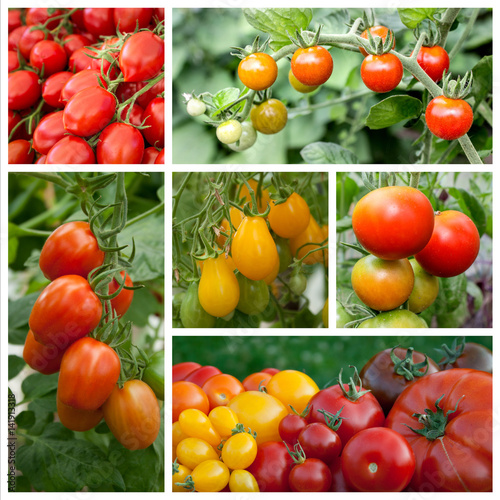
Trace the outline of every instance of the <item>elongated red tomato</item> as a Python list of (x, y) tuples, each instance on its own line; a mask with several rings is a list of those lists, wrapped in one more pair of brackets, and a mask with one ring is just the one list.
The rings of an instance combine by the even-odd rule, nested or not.
[(154, 78), (160, 71), (164, 63), (164, 41), (157, 35), (148, 31), (144, 31), (133, 34), (126, 40), (120, 52), (119, 61), (119, 65), (123, 73), (125, 82), (140, 82)]
[[(111, 301), (112, 308), (113, 308), (118, 316), (123, 316), (129, 308), (133, 299), (134, 290), (129, 290), (122, 288), (121, 292), (114, 298)], [(114, 277), (109, 286), (109, 294), (113, 293), (120, 287), (117, 281)], [(125, 279), (125, 286), (133, 287), (133, 283), (128, 273)], [(124, 271), (120, 272), (121, 277), (121, 281), (123, 281), (124, 275)]]
[(60, 350), (64, 349), (77, 340), (87, 335), (99, 324), (102, 313), (102, 304), (90, 286), (87, 280), (78, 275), (66, 275), (58, 278), (48, 285), (42, 292), (36, 301), (32, 309), (29, 320), (29, 325), (37, 341), (46, 345), (56, 345)]
[(63, 425), (70, 430), (81, 432), (89, 430), (95, 427), (103, 418), (103, 412), (101, 408), (94, 410), (80, 410), (64, 404), (60, 400), (57, 395), (56, 400), (58, 417)]
[(73, 73), (66, 71), (62, 71), (52, 75), (46, 79), (42, 86), (42, 96), (46, 103), (55, 108), (62, 108), (63, 104), (60, 102), (62, 89), (63, 89), (68, 80), (72, 78)]
[(161, 423), (160, 410), (156, 397), (153, 391), (147, 384), (140, 380), (130, 380), (125, 383), (121, 389), (117, 384), (103, 406), (105, 420), (116, 439), (125, 447), (130, 450), (144, 449), (151, 445), (155, 440), (159, 432)]
[(90, 337), (86, 337), (74, 342), (66, 351), (62, 359), (58, 384), (58, 397), (62, 403), (80, 410), (95, 410), (101, 407), (111, 393), (120, 375), (120, 359), (115, 351), (106, 344)]
[(143, 129), (143, 133), (148, 143), (159, 148), (164, 148), (164, 98), (153, 98), (148, 104), (143, 114), (142, 119), (145, 120), (144, 125), (150, 127)]
[(8, 148), (8, 164), (29, 164), (33, 163), (35, 152), (31, 147), (31, 143), (28, 141), (23, 139), (19, 139), (13, 141), (9, 143)]
[(28, 108), (32, 106), (37, 102), (41, 95), (42, 87), (39, 81), (39, 77), (35, 72), (27, 70), (20, 70), (9, 74), (8, 79), (8, 108), (12, 110), (20, 110)]
[(144, 151), (144, 140), (142, 135), (139, 130), (131, 125), (124, 123), (112, 123), (103, 130), (99, 137), (96, 150), (98, 164), (134, 164), (141, 163)]
[(55, 346), (46, 346), (36, 341), (32, 331), (29, 329), (26, 339), (23, 351), (23, 359), (30, 367), (39, 372), (47, 375), (58, 372), (60, 367), (61, 361), (64, 351), (62, 351)]
[(97, 240), (90, 228), (89, 222), (81, 221), (75, 221), (61, 225), (49, 236), (44, 245), (40, 254), (39, 262), (40, 268), (46, 278), (52, 281), (61, 276), (66, 275), (78, 275), (86, 278), (90, 271), (103, 264), (105, 253), (99, 248)]
[(100, 86), (99, 81), (106, 90), (107, 89), (107, 85), (104, 80), (100, 75), (100, 71), (95, 69), (85, 69), (75, 74), (69, 79), (67, 81), (61, 91), (60, 96), (61, 101), (65, 104), (68, 101), (76, 94), (82, 90), (91, 87)]
[(69, 135), (66, 135), (51, 148), (47, 154), (46, 163), (49, 164), (96, 164), (94, 152), (87, 142), (82, 138)]
[(63, 138), (66, 132), (64, 128), (62, 117), (63, 115), (63, 111), (58, 111), (44, 116), (36, 128), (33, 135), (33, 148), (38, 152), (45, 155), (49, 152), (53, 145)]
[(148, 27), (153, 15), (153, 8), (113, 8), (113, 16), (115, 25), (122, 33), (133, 32), (136, 28), (138, 21), (138, 28), (141, 29)]

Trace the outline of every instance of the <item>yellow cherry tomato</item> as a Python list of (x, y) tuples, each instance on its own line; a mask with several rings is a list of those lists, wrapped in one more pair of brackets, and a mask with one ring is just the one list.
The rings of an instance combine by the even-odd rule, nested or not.
[(232, 470), (229, 481), (229, 487), (231, 492), (260, 492), (258, 484), (255, 478), (251, 473), (246, 470)]
[(237, 306), (239, 299), (239, 285), (235, 275), (230, 269), (227, 264), (223, 253), (216, 258), (210, 258), (205, 261), (202, 274), (199, 285), (198, 294), (200, 303), (204, 310), (209, 314), (216, 317), (224, 317), (233, 311)]
[[(237, 230), (244, 216), (242, 211), (234, 207), (230, 207), (230, 219), (233, 226), (233, 231)], [(221, 221), (219, 229), (225, 233), (230, 234), (231, 230), (228, 220), (225, 218)], [(227, 237), (221, 234), (215, 239), (220, 248), (222, 249), (226, 243)]]
[[(310, 215), (309, 223), (306, 230), (296, 237), (289, 240), (290, 248), (293, 257), (301, 259), (310, 251), (318, 249), (325, 238), (321, 229), (312, 215)], [(306, 264), (312, 264), (324, 262), (327, 250), (319, 250), (312, 253), (302, 261)]]
[(290, 68), (288, 78), (291, 85), (295, 90), (301, 93), (310, 93), (317, 89), (320, 86), (311, 86), (305, 85), (298, 80), (293, 73), (291, 69)]
[(189, 468), (181, 464), (174, 463), (173, 464), (172, 487), (172, 492), (188, 492), (189, 490), (183, 487), (176, 484), (177, 483), (184, 483), (186, 479), (192, 472)]
[(191, 476), (194, 483), (195, 490), (199, 492), (217, 492), (223, 490), (228, 484), (230, 475), (228, 467), (222, 462), (218, 460), (206, 460), (198, 465), (192, 472)]
[(193, 437), (203, 439), (209, 443), (213, 447), (218, 447), (221, 441), (221, 438), (219, 434), (213, 426), (207, 415), (197, 409), (192, 408), (182, 411), (179, 417), (179, 421), (182, 431), (190, 437)]
[(290, 404), (299, 413), (303, 412), (312, 396), (319, 392), (319, 388), (312, 378), (302, 372), (293, 370), (283, 370), (274, 375), (269, 381), (266, 387), (267, 393), (279, 399), (290, 411)]
[[(247, 181), (251, 188), (255, 193), (259, 213), (263, 213), (266, 211), (267, 207), (271, 200), (269, 191), (261, 187), (260, 194), (258, 191), (258, 182), (252, 178)], [(239, 194), (239, 198), (244, 199), (244, 203), (249, 202), (252, 209), (252, 203), (250, 194), (249, 190), (245, 184), (243, 184), (240, 190)], [(234, 226), (236, 227), (236, 224), (232, 221)], [(243, 213), (240, 211), (241, 215)]]
[(265, 279), (274, 269), (279, 258), (275, 243), (269, 232), (265, 220), (261, 217), (245, 217), (242, 222), (235, 235), (232, 244), (232, 257), (237, 268), (243, 275), (252, 280), (256, 281)]
[(211, 410), (208, 416), (213, 426), (222, 438), (226, 438), (232, 435), (232, 431), (236, 426), (239, 423), (238, 418), (235, 412), (226, 406), (218, 406)]
[(223, 461), (228, 467), (230, 469), (246, 469), (252, 464), (256, 457), (257, 453), (257, 444), (255, 438), (247, 432), (240, 432), (230, 437), (224, 444), (222, 450), (221, 457)]
[(277, 235), (283, 238), (293, 238), (298, 236), (308, 228), (310, 216), (310, 211), (306, 201), (298, 194), (294, 192), (287, 199), (284, 203), (276, 204), (275, 201), (271, 201), (271, 208), (268, 217), (269, 222), (272, 229)]
[(240, 394), (234, 398), (228, 403), (228, 407), (234, 411), (238, 417), (239, 422), (247, 428), (257, 433), (256, 444), (261, 444), (268, 441), (281, 441), (278, 428), (280, 422), (288, 413), (287, 409), (280, 400), (269, 394), (257, 391), (247, 391)]
[(328, 299), (327, 297), (322, 313), (322, 319), (325, 327), (328, 328)]
[(191, 469), (193, 469), (201, 463), (207, 460), (216, 460), (220, 457), (213, 447), (206, 441), (202, 439), (188, 437), (180, 442), (177, 446), (176, 452), (178, 461), (182, 464)]
[(184, 439), (188, 437), (190, 437), (185, 433), (184, 433), (178, 420), (172, 424), (172, 446), (176, 448), (179, 443)]

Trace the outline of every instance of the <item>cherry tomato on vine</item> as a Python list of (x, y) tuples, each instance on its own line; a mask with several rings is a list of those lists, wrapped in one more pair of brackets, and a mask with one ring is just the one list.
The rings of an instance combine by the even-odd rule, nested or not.
[(191, 382), (185, 381), (177, 381), (172, 384), (172, 422), (178, 421), (179, 416), (182, 411), (189, 408), (194, 408), (198, 409), (208, 415), (209, 409), (209, 401), (207, 396), (203, 390), (197, 385)]
[(239, 469), (247, 469), (252, 464), (256, 457), (257, 453), (257, 444), (255, 438), (247, 432), (238, 432), (227, 439), (222, 448), (221, 457), (222, 461), (232, 470)]
[(324, 423), (315, 422), (307, 425), (299, 434), (298, 440), (307, 458), (316, 458), (328, 464), (329, 464), (339, 457), (342, 449), (342, 443), (338, 434)]
[(198, 291), (199, 287), (197, 282), (192, 282), (187, 289), (186, 294), (182, 302), (180, 312), (181, 321), (184, 328), (210, 328), (214, 327), (216, 321), (215, 317), (207, 313), (200, 303)]
[(203, 384), (202, 389), (206, 393), (210, 403), (210, 408), (212, 409), (218, 406), (225, 406), (235, 397), (245, 391), (243, 386), (240, 381), (230, 374), (220, 373), (222, 374), (217, 374), (211, 377)]
[[(111, 305), (114, 310), (118, 316), (122, 316), (126, 313), (130, 306), (133, 299), (134, 290), (128, 290), (123, 287), (119, 294), (111, 300)], [(116, 278), (114, 278), (109, 285), (109, 294), (111, 294), (118, 290), (119, 286), (120, 286)], [(128, 273), (125, 279), (125, 286), (132, 287), (133, 283)], [(124, 281), (123, 280), (125, 276), (125, 271), (120, 271), (120, 277), (121, 275), (120, 281)]]
[(453, 210), (436, 213), (433, 233), (428, 243), (415, 257), (420, 266), (432, 275), (446, 278), (456, 276), (466, 271), (474, 262), (479, 252), (480, 244), (480, 238), (479, 233), (474, 223), (466, 214)]
[(375, 92), (382, 93), (388, 92), (396, 88), (403, 76), (403, 66), (398, 57), (393, 54), (388, 53), (380, 55), (368, 55), (361, 64), (361, 77), (365, 85), (371, 90)]
[(144, 111), (142, 118), (145, 122), (144, 125), (150, 127), (142, 130), (143, 134), (149, 144), (159, 148), (164, 148), (164, 98), (157, 97), (150, 101)]
[(332, 481), (331, 472), (328, 466), (321, 460), (314, 458), (308, 458), (303, 462), (298, 464), (293, 467), (290, 473), (289, 480), (291, 491), (298, 492), (324, 492), (329, 491)]
[[(61, 9), (37, 8), (31, 8), (27, 10), (25, 19), (27, 26), (38, 25), (43, 24), (50, 19), (61, 15), (65, 12)], [(47, 23), (47, 27), (50, 31), (56, 28), (59, 22), (58, 20), (54, 20)]]
[(313, 46), (305, 48), (298, 48), (292, 56), (291, 65), (291, 70), (298, 81), (304, 85), (311, 86), (319, 86), (326, 82), (331, 76), (333, 69), (333, 60), (328, 50), (320, 46)]
[[(257, 201), (258, 209), (259, 213), (264, 213), (267, 209), (269, 203), (270, 205), (271, 200), (269, 191), (262, 186), (259, 192), (258, 185), (258, 181), (252, 178), (247, 180), (247, 182), (250, 187), (254, 192)], [(249, 203), (250, 208), (253, 208), (250, 192), (245, 183), (243, 183), (239, 192), (239, 198), (243, 199), (242, 206), (245, 201)], [(233, 221), (233, 217), (231, 217), (231, 221), (236, 228), (239, 227), (240, 220), (236, 217), (238, 224)], [(241, 217), (243, 212), (241, 210), (238, 215)]]
[(68, 66), (70, 71), (77, 73), (89, 68), (93, 60), (92, 56), (96, 56), (96, 51), (91, 48), (84, 47), (74, 51), (70, 57)]
[(9, 73), (19, 68), (20, 66), (19, 60), (18, 57), (17, 52), (16, 52), (9, 50), (8, 53), (8, 71)]
[(87, 142), (83, 138), (67, 135), (53, 145), (47, 154), (46, 163), (49, 164), (96, 164), (94, 152)]
[(67, 56), (63, 47), (57, 42), (50, 40), (43, 40), (36, 43), (30, 51), (30, 64), (35, 68), (41, 72), (43, 67), (43, 76), (47, 77), (51, 75), (64, 70), (67, 62)]
[(34, 31), (26, 30), (22, 35), (19, 40), (18, 47), (17, 47), (19, 51), (25, 60), (29, 61), (31, 49), (40, 41), (47, 40), (53, 40), (52, 35), (41, 30), (35, 29)]
[(228, 145), (228, 147), (234, 151), (239, 152), (245, 151), (254, 145), (257, 139), (257, 133), (253, 125), (250, 121), (246, 121), (241, 123), (242, 133), (238, 141), (234, 143)]
[(213, 447), (206, 441), (200, 438), (189, 437), (182, 440), (177, 446), (176, 452), (179, 462), (189, 468), (193, 469), (202, 463), (208, 460), (218, 460), (219, 456)]
[(262, 134), (271, 135), (280, 132), (286, 125), (288, 118), (288, 113), (285, 105), (277, 99), (271, 98), (252, 108), (250, 115), (251, 121), (255, 129)]
[(409, 299), (409, 310), (417, 314), (423, 311), (432, 305), (438, 296), (439, 290), (439, 281), (437, 277), (426, 272), (418, 263), (415, 259), (410, 259), (410, 263), (413, 269), (415, 281), (413, 289)]
[(191, 98), (187, 103), (186, 108), (189, 115), (194, 117), (203, 115), (206, 111), (206, 107), (205, 103), (201, 100), (196, 98)]
[(134, 32), (137, 26), (138, 21), (138, 29), (148, 28), (153, 15), (153, 8), (113, 8), (113, 17), (115, 26), (123, 33)]
[(279, 426), (279, 431), (280, 437), (288, 446), (292, 448), (297, 442), (299, 435), (304, 428), (308, 425), (306, 418), (298, 414), (288, 414), (280, 421)]
[(232, 119), (224, 122), (219, 125), (216, 130), (216, 135), (219, 141), (224, 144), (232, 144), (237, 142), (241, 138), (242, 132), (242, 126), (240, 122), (236, 120)]
[(276, 79), (278, 74), (278, 69), (275, 60), (269, 55), (263, 52), (259, 52), (248, 55), (240, 61), (238, 68), (238, 75), (242, 83), (247, 87), (256, 91), (262, 91), (272, 86)]
[(95, 427), (103, 418), (103, 412), (101, 408), (97, 408), (96, 410), (83, 410), (74, 408), (61, 402), (58, 396), (56, 396), (57, 412), (60, 422), (67, 428), (74, 431), (81, 432), (89, 430)]
[[(382, 25), (379, 25), (368, 28), (370, 32), (373, 37), (378, 36), (385, 41), (390, 31), (388, 28)], [(365, 29), (360, 36), (363, 38), (368, 40), (368, 30)], [(364, 48), (360, 47), (359, 49), (362, 54), (366, 57), (369, 55)], [(393, 44), (392, 49), (394, 49), (396, 42), (395, 37), (393, 37)]]
[(63, 43), (63, 47), (66, 52), (68, 58), (77, 50), (86, 46), (89, 45), (89, 41), (84, 35), (72, 33), (63, 37), (62, 41)]
[(454, 140), (459, 138), (466, 134), (470, 129), (474, 118), (471, 106), (465, 101), (461, 99), (453, 99), (443, 96), (438, 96), (431, 100), (426, 109), (425, 117), (428, 128), (435, 136), (445, 140)]
[(289, 72), (288, 77), (290, 85), (297, 91), (304, 94), (313, 92), (315, 90), (320, 86), (318, 85), (311, 86), (305, 85), (298, 80), (293, 73), (293, 72), (290, 68)]
[(157, 35), (149, 31), (140, 31), (127, 38), (121, 49), (119, 57), (119, 65), (123, 73), (125, 82), (140, 82), (152, 79), (160, 73), (164, 63), (164, 41)]
[(240, 293), (239, 300), (236, 308), (242, 312), (249, 315), (255, 315), (261, 313), (267, 306), (269, 302), (269, 290), (264, 280), (253, 281), (247, 278), (239, 272), (236, 276), (238, 281)]
[(303, 272), (292, 273), (289, 282), (289, 286), (291, 290), (295, 295), (299, 296), (303, 294), (307, 287), (307, 278)]
[(237, 469), (232, 471), (230, 476), (229, 483), (229, 488), (231, 492), (260, 492), (259, 487), (255, 478), (251, 473), (246, 470)]
[(400, 310), (395, 310), (381, 313), (374, 317), (364, 321), (357, 328), (428, 328), (427, 324), (424, 319), (409, 310), (402, 309)]
[(103, 88), (107, 90), (107, 85), (103, 78), (100, 75), (100, 71), (96, 69), (86, 69), (73, 75), (66, 82), (61, 91), (60, 96), (61, 101), (63, 104), (76, 94), (82, 90), (91, 87), (102, 84)]
[(33, 163), (35, 153), (34, 148), (33, 150), (29, 141), (23, 139), (19, 139), (13, 141), (8, 144), (8, 164), (29, 164)]
[(444, 73), (448, 71), (450, 63), (448, 54), (443, 47), (436, 45), (437, 46), (430, 47), (422, 46), (417, 56), (417, 61), (420, 66), (431, 79), (435, 82), (437, 82), (442, 79)]
[(140, 131), (133, 126), (125, 123), (113, 123), (105, 127), (99, 136), (96, 149), (97, 161), (101, 164), (136, 164), (141, 163), (144, 151), (144, 140)]
[[(304, 258), (303, 263), (308, 264), (323, 263), (326, 259), (328, 249), (318, 250), (322, 245), (321, 244), (325, 239), (320, 227), (312, 215), (309, 217), (309, 223), (305, 231), (304, 231), (296, 237), (289, 240), (290, 249), (292, 256), (298, 259)], [(305, 258), (304, 257), (309, 252), (313, 252)]]
[(83, 22), (85, 27), (88, 32), (96, 36), (108, 36), (115, 35), (116, 31), (113, 18), (113, 8), (85, 8), (83, 12)]
[(283, 203), (278, 204), (273, 200), (271, 203), (271, 209), (268, 218), (272, 230), (279, 236), (283, 238), (293, 238), (298, 236), (307, 229), (309, 223), (310, 215), (309, 207), (304, 199), (294, 191)]
[(62, 358), (64, 351), (59, 349), (55, 346), (47, 346), (37, 342), (31, 330), (29, 330), (25, 341), (23, 352), (23, 359), (30, 367), (39, 372), (48, 375), (59, 371)]
[(36, 104), (40, 97), (42, 92), (42, 87), (39, 81), (39, 77), (35, 72), (28, 70), (21, 70), (8, 74), (8, 108), (12, 110), (22, 110), (30, 107)]

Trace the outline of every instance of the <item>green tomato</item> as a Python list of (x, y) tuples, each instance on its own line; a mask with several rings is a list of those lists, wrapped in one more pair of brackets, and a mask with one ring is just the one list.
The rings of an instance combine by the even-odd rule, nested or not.
[(437, 277), (426, 272), (415, 259), (410, 259), (410, 263), (413, 269), (415, 278), (413, 289), (409, 298), (409, 310), (415, 313), (419, 313), (423, 311), (433, 304), (437, 297), (439, 290), (439, 281)]
[(239, 272), (237, 278), (240, 289), (240, 296), (238, 304), (236, 308), (242, 312), (249, 315), (255, 315), (260, 313), (265, 310), (269, 302), (269, 290), (264, 280), (255, 281), (247, 278)]
[(361, 323), (358, 328), (428, 328), (428, 327), (425, 321), (409, 310), (394, 310), (382, 313), (373, 318), (367, 320)]
[(189, 115), (194, 117), (202, 115), (206, 112), (206, 106), (204, 102), (198, 99), (195, 98), (188, 100), (186, 108)]
[(174, 295), (173, 294), (172, 303), (172, 317), (177, 320), (180, 316), (180, 311), (182, 303), (186, 295), (186, 292), (181, 292)]
[(282, 273), (288, 268), (292, 261), (292, 255), (290, 250), (289, 241), (286, 239), (276, 236), (275, 238), (275, 242), (279, 257), (280, 265), (278, 273)]
[(151, 387), (157, 398), (164, 401), (164, 351), (158, 351), (152, 355), (143, 373), (142, 380)]
[(242, 134), (242, 128), (241, 123), (236, 120), (232, 119), (224, 122), (220, 124), (217, 128), (216, 133), (218, 140), (224, 144), (232, 144), (237, 142), (240, 138)]
[(257, 133), (253, 126), (251, 122), (246, 121), (241, 124), (242, 130), (241, 136), (238, 141), (233, 144), (229, 144), (228, 147), (232, 150), (237, 152), (241, 152), (248, 149), (254, 145), (257, 139)]
[(306, 289), (307, 285), (307, 278), (303, 272), (297, 272), (299, 273), (292, 274), (289, 281), (289, 286), (293, 293), (298, 296), (302, 295)]
[(213, 328), (217, 319), (206, 312), (201, 305), (198, 296), (198, 282), (192, 282), (189, 286), (181, 306), (180, 315), (182, 323), (185, 328)]
[(354, 319), (345, 309), (341, 303), (337, 300), (336, 301), (336, 327), (339, 328), (344, 328), (346, 324)]

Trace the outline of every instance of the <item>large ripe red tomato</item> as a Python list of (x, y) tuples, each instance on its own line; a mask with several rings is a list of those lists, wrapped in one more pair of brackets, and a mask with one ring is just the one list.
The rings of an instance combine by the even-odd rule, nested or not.
[(35, 153), (31, 146), (30, 142), (26, 140), (22, 139), (18, 139), (13, 141), (8, 144), (8, 164), (29, 164), (33, 163)]
[(423, 269), (434, 276), (445, 277), (453, 277), (465, 272), (474, 262), (479, 252), (480, 244), (479, 232), (471, 219), (463, 213), (453, 210), (436, 213), (432, 235), (427, 245), (414, 256)]
[(101, 408), (94, 410), (83, 410), (74, 408), (61, 402), (58, 396), (56, 396), (57, 412), (60, 422), (67, 428), (74, 431), (81, 432), (89, 430), (95, 427), (103, 418), (103, 412)]
[(100, 164), (136, 164), (141, 163), (144, 151), (144, 140), (142, 135), (139, 130), (130, 124), (122, 123), (112, 123), (105, 128), (101, 133), (98, 140), (96, 149), (97, 161)]
[(155, 440), (160, 430), (161, 420), (159, 404), (153, 391), (146, 383), (140, 380), (128, 380), (121, 389), (117, 384), (103, 406), (104, 418), (115, 438), (126, 448), (130, 450), (144, 449), (151, 445)]
[(63, 111), (58, 111), (53, 113), (50, 113), (44, 116), (35, 129), (33, 135), (33, 148), (38, 152), (44, 155), (46, 155), (52, 147), (56, 143), (63, 138), (66, 133), (64, 127), (62, 118), (63, 114)]
[(55, 144), (54, 145), (47, 154), (46, 163), (49, 164), (96, 164), (94, 152), (87, 142), (83, 138), (67, 135)]
[(172, 365), (172, 382), (180, 381), (185, 379), (185, 377), (198, 368), (202, 366), (198, 363), (194, 362), (182, 362)]
[(62, 71), (54, 74), (49, 77), (45, 81), (42, 86), (42, 96), (46, 103), (55, 108), (62, 108), (63, 104), (60, 102), (62, 90), (67, 82), (73, 75), (73, 73), (66, 71)]
[(466, 491), (492, 491), (492, 375), (481, 371), (457, 368), (432, 374), (422, 378), (404, 390), (397, 400), (387, 418), (386, 426), (400, 433), (406, 438), (413, 450), (416, 460), (416, 469), (409, 486), (414, 491), (426, 492), (437, 491), (459, 492)]
[(42, 87), (39, 81), (39, 77), (35, 72), (27, 70), (20, 70), (9, 74), (8, 77), (8, 108), (12, 110), (22, 110), (30, 107), (36, 104), (41, 95)]
[(55, 346), (46, 346), (36, 341), (32, 331), (29, 329), (25, 342), (23, 353), (23, 359), (30, 367), (39, 372), (47, 375), (58, 372), (60, 367), (61, 361), (64, 351), (62, 351)]
[[(121, 292), (117, 296), (111, 300), (111, 306), (115, 311), (118, 316), (122, 316), (126, 313), (130, 306), (133, 299), (134, 290), (129, 290), (122, 288)], [(114, 277), (109, 286), (109, 294), (116, 292), (120, 286)], [(125, 279), (125, 286), (132, 287), (133, 283), (128, 273)], [(123, 281), (125, 270), (120, 272), (121, 277), (121, 281)]]
[(105, 254), (99, 247), (97, 240), (91, 230), (88, 222), (80, 221), (74, 221), (62, 225), (52, 232), (46, 241), (41, 251), (39, 261), (40, 268), (46, 278), (52, 281), (61, 276), (66, 275), (78, 275), (84, 278), (95, 268), (103, 264)]
[(333, 60), (329, 52), (324, 47), (318, 46), (303, 48), (298, 48), (292, 56), (291, 65), (291, 70), (298, 81), (307, 86), (316, 86), (321, 85), (327, 81), (331, 75), (333, 70)]
[(138, 29), (147, 28), (150, 24), (154, 8), (114, 8), (113, 11), (114, 24), (122, 33), (133, 32), (135, 31), (138, 21)]
[(351, 438), (344, 447), (341, 460), (343, 474), (349, 486), (356, 491), (373, 492), (395, 492), (404, 491), (411, 479), (415, 469), (415, 456), (408, 442), (402, 435), (391, 429), (377, 427), (363, 430)]
[(48, 285), (38, 297), (32, 309), (29, 320), (29, 325), (37, 341), (45, 345), (56, 345), (60, 350), (64, 349), (78, 339), (87, 335), (99, 324), (102, 313), (102, 304), (90, 286), (87, 280), (78, 275), (66, 275), (58, 278)]
[(154, 78), (161, 70), (164, 63), (164, 41), (157, 35), (149, 31), (144, 31), (133, 34), (126, 40), (120, 52), (119, 61), (119, 65), (123, 73), (125, 82), (139, 82)]
[(293, 462), (292, 458), (283, 442), (269, 441), (258, 446), (257, 456), (251, 466), (246, 469), (255, 477), (258, 484), (260, 492), (285, 492), (290, 491), (288, 479)]
[(165, 140), (164, 135), (164, 98), (155, 98), (150, 101), (145, 109), (142, 117), (145, 121), (144, 125), (150, 127), (142, 130), (145, 137), (149, 144), (159, 148), (163, 148)]
[(314, 458), (307, 458), (305, 461), (294, 466), (291, 471), (289, 477), (289, 482), (291, 491), (298, 492), (325, 492), (330, 490), (332, 480), (330, 468), (321, 460)]
[(35, 68), (41, 72), (43, 67), (43, 74), (44, 78), (56, 73), (62, 71), (66, 68), (67, 56), (63, 47), (57, 42), (50, 40), (43, 40), (36, 43), (30, 51), (30, 64)]
[(431, 203), (425, 195), (415, 188), (403, 186), (389, 186), (372, 191), (359, 200), (354, 209), (352, 217), (353, 230), (360, 244), (375, 256), (387, 260), (395, 260), (405, 258), (415, 254), (424, 248), (431, 237), (434, 225), (434, 213)]

